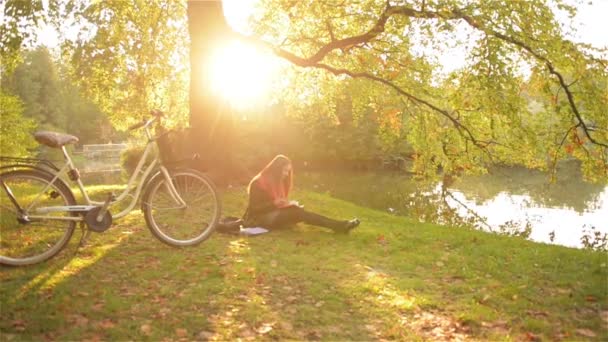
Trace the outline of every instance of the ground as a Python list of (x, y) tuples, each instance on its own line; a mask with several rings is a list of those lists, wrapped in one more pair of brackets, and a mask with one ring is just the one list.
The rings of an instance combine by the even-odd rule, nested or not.
[[(140, 212), (133, 212), (103, 234), (93, 234), (87, 247), (77, 248), (80, 231), (73, 237), (71, 245), (58, 256), (42, 264), (18, 268), (0, 267), (0, 337), (1, 341), (20, 340), (285, 340), (608, 340), (608, 259), (605, 253), (565, 248), (480, 232), (421, 223), (402, 217), (362, 207), (315, 192), (301, 191), (293, 195), (308, 208), (331, 216), (344, 218), (359, 217), (363, 224), (349, 235), (337, 235), (327, 230), (301, 225), (294, 228), (255, 237), (244, 237), (216, 234), (197, 247), (177, 249), (162, 244), (150, 234)], [(245, 206), (244, 188), (234, 188), (224, 193), (225, 215), (240, 216)]]

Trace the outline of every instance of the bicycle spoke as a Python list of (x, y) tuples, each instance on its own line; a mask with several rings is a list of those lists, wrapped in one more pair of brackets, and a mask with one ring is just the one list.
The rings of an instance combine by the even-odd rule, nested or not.
[(210, 234), (219, 215), (219, 203), (211, 184), (203, 177), (194, 173), (172, 174), (172, 181), (177, 194), (186, 205), (185, 207), (177, 205), (176, 200), (168, 191), (163, 181), (156, 184), (154, 189), (146, 200), (147, 202), (144, 206), (147, 222), (152, 230), (161, 240), (172, 245), (190, 245), (200, 242)]
[[(24, 224), (20, 223), (17, 219), (20, 215), (15, 207), (8, 205), (10, 200), (5, 192), (1, 190), (0, 195), (0, 246), (0, 262), (12, 265), (26, 265), (46, 260), (59, 252), (69, 240), (75, 226), (75, 222), (54, 220), (52, 219), (70, 216), (68, 212), (53, 213), (46, 218), (40, 218)], [(18, 170), (7, 172), (2, 174), (3, 181), (11, 191), (13, 196), (22, 208), (30, 208), (29, 213), (36, 213), (36, 208), (72, 205), (76, 204), (73, 200), (68, 188), (62, 187), (60, 183), (50, 183), (54, 178), (47, 173), (34, 170)]]

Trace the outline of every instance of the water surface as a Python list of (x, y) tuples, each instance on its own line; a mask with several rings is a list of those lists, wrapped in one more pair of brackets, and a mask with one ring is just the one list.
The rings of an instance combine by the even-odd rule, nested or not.
[(586, 235), (596, 240), (608, 234), (608, 186), (604, 184), (594, 184), (583, 182), (577, 163), (563, 163), (558, 169), (557, 182), (551, 184), (546, 173), (515, 167), (502, 167), (491, 170), (490, 174), (479, 176), (466, 176), (445, 187), (442, 182), (423, 184), (406, 175), (390, 172), (346, 172), (333, 173), (301, 172), (296, 180), (296, 185), (310, 188), (317, 191), (328, 192), (333, 196), (366, 206), (416, 218), (422, 221), (453, 225), (474, 225), (481, 229), (511, 233), (525, 230), (527, 224), (531, 229), (529, 239), (540, 242), (553, 243), (571, 247), (583, 247), (582, 239)]

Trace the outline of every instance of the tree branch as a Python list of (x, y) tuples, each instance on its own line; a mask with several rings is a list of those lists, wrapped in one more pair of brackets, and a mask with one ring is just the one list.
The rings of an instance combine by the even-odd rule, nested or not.
[(452, 11), (458, 18), (462, 19), (474, 28), (481, 31), (496, 37), (502, 40), (517, 46), (526, 51), (540, 61), (543, 62), (551, 74), (557, 78), (560, 85), (566, 93), (569, 105), (578, 122), (578, 124), (583, 130), (589, 141), (604, 148), (608, 148), (608, 144), (597, 141), (591, 136), (588, 126), (585, 123), (576, 105), (573, 94), (569, 87), (566, 83), (562, 74), (555, 69), (553, 63), (545, 57), (541, 55), (523, 42), (517, 39), (484, 27), (471, 17), (457, 10)]

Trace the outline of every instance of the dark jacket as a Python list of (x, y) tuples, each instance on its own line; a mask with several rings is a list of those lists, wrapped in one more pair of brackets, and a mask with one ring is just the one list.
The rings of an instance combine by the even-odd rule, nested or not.
[(255, 180), (251, 185), (249, 192), (249, 199), (248, 206), (243, 218), (247, 223), (253, 223), (256, 219), (265, 214), (277, 208), (270, 194), (259, 185), (259, 180)]

